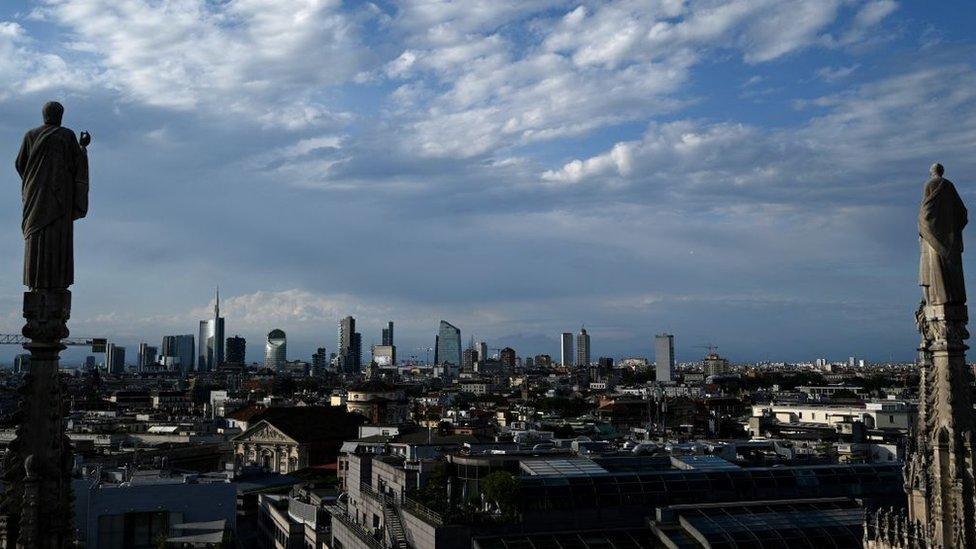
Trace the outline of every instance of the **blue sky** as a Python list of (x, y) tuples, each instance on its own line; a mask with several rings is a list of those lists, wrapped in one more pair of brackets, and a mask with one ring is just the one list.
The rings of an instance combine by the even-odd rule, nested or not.
[[(39, 122), (39, 105), (52, 97), (66, 103), (66, 126), (92, 131), (92, 209), (76, 230), (77, 279), (71, 328), (77, 335), (104, 335), (129, 346), (171, 333), (189, 333), (212, 306), (213, 285), (221, 284), (228, 332), (248, 337), (250, 358), (259, 360), (266, 331), (279, 327), (289, 334), (289, 358), (308, 358), (316, 345), (334, 349), (337, 319), (355, 314), (369, 344), (389, 318), (396, 321), (401, 357), (431, 343), (441, 317), (494, 347), (512, 345), (522, 354), (557, 353), (557, 333), (588, 326), (596, 356), (650, 355), (654, 332), (673, 332), (680, 359), (694, 360), (710, 342), (733, 360), (840, 358), (907, 359), (913, 355), (917, 257), (916, 208), (929, 163), (940, 160), (969, 202), (976, 168), (976, 11), (969, 2), (897, 2), (884, 0), (626, 1), (497, 0), (372, 2), (240, 0), (46, 0), (0, 4), (0, 157), (10, 158), (0, 216), (0, 253), (9, 260), (0, 265), (0, 332), (19, 331), (22, 249), (14, 158), (22, 133)], [(7, 361), (17, 349), (0, 349)]]

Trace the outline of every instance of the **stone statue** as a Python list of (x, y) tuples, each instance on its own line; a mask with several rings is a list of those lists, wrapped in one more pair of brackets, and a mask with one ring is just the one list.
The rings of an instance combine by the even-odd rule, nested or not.
[(944, 167), (937, 163), (930, 168), (930, 178), (925, 185), (918, 220), (921, 253), (920, 258), (919, 283), (923, 290), (923, 298), (926, 305), (962, 305), (966, 303), (966, 294), (962, 260), (963, 245), (962, 232), (967, 223), (967, 210), (952, 183), (943, 177)]
[(73, 221), (87, 215), (89, 190), (87, 147), (92, 139), (87, 132), (82, 132), (79, 140), (71, 130), (61, 126), (64, 107), (56, 102), (48, 102), (42, 107), (43, 125), (28, 131), (24, 137), (15, 165), (22, 180), (23, 219), (22, 228), (25, 241), (24, 284), (31, 289), (66, 289), (74, 282), (73, 239)]
[(0, 546), (21, 548), (38, 547), (66, 549), (72, 545), (71, 469), (73, 460), (70, 439), (65, 435), (66, 412), (63, 385), (59, 372), (59, 352), (65, 348), (61, 340), (69, 335), (67, 324), (71, 307), (70, 285), (74, 282), (73, 239), (73, 221), (87, 215), (89, 186), (87, 148), (92, 138), (86, 131), (78, 139), (72, 131), (61, 126), (64, 109), (58, 102), (48, 102), (42, 110), (44, 124), (26, 133), (14, 165), (22, 180), (23, 219), (22, 229), (25, 240), (24, 284), (30, 289), (24, 295), (24, 317), (27, 321), (21, 333), (31, 340), (23, 346), (31, 353), (30, 368), (18, 390), (21, 398), (14, 416), (17, 424), (15, 436), (3, 457), (2, 478), (6, 488), (0, 496)]

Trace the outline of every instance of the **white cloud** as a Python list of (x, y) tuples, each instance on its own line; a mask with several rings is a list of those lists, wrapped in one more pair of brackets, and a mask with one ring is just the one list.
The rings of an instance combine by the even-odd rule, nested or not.
[(651, 124), (641, 140), (620, 142), (604, 153), (567, 162), (562, 167), (541, 172), (542, 182), (550, 184), (630, 185), (630, 193), (642, 193), (653, 187), (655, 197), (679, 196), (687, 204), (707, 202), (719, 195), (722, 202), (743, 203), (769, 201), (810, 205), (811, 201), (847, 201), (859, 193), (876, 192), (924, 177), (927, 165), (940, 158), (952, 169), (965, 173), (976, 169), (967, 148), (976, 140), (976, 68), (968, 65), (946, 65), (917, 69), (861, 86), (843, 94), (819, 98), (814, 104), (826, 110), (799, 127), (771, 129), (741, 124), (682, 121), (664, 124)]
[(0, 100), (8, 97), (50, 90), (66, 91), (79, 89), (88, 84), (89, 77), (83, 75), (83, 71), (71, 69), (61, 56), (42, 51), (19, 23), (8, 21), (0, 21)]
[(847, 78), (853, 74), (859, 67), (858, 63), (850, 66), (840, 66), (836, 67), (828, 66), (822, 67), (816, 71), (816, 76), (828, 83), (833, 83)]
[(159, 3), (146, 0), (47, 0), (40, 16), (71, 30), (72, 48), (94, 56), (109, 85), (121, 91), (130, 100), (149, 105), (185, 110), (201, 107), (244, 114), (266, 123), (295, 128), (325, 124), (333, 120), (333, 113), (315, 98), (321, 90), (347, 81), (360, 71), (368, 52), (359, 42), (357, 22), (342, 10), (339, 0), (303, 0), (292, 2), (287, 10), (274, 0), (238, 0), (222, 3), (193, 0)]
[[(540, 6), (529, 3), (516, 10), (508, 3), (485, 16), (490, 23), (475, 24), (470, 13), (462, 14), (441, 4), (408, 4), (397, 20), (406, 47), (386, 68), (386, 75), (404, 84), (393, 97), (411, 108), (404, 142), (420, 155), (438, 157), (472, 157), (543, 140), (586, 134), (598, 128), (673, 112), (688, 102), (680, 93), (708, 52), (734, 52), (751, 65), (768, 62), (811, 47), (839, 45), (830, 35), (846, 4), (840, 0), (776, 0), (709, 2), (680, 2), (645, 0), (624, 0), (553, 7), (548, 12), (532, 11)], [(866, 29), (883, 19), (884, 6), (863, 8), (843, 24)], [(845, 43), (854, 43), (853, 34)]]

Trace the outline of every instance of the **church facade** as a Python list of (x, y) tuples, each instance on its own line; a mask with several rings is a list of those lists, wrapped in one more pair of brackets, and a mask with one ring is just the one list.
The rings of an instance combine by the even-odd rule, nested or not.
[(309, 466), (309, 445), (301, 443), (288, 435), (264, 419), (234, 438), (235, 466), (238, 468), (248, 466), (257, 466), (269, 472), (287, 474)]

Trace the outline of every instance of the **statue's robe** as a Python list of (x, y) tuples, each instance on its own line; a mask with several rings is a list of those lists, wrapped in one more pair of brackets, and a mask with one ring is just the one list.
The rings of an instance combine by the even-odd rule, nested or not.
[(15, 163), (16, 168), (22, 179), (23, 220), (22, 227), (25, 243), (24, 284), (31, 289), (66, 289), (74, 282), (73, 241), (73, 221), (86, 216), (88, 208), (88, 164), (87, 153), (80, 145), (73, 131), (60, 126), (44, 125), (27, 132)]
[(963, 245), (962, 232), (968, 221), (966, 208), (952, 183), (947, 179), (940, 177), (933, 177), (925, 185), (918, 221), (921, 249), (919, 282), (923, 289), (923, 295), (927, 305), (966, 304), (966, 293), (962, 260)]

